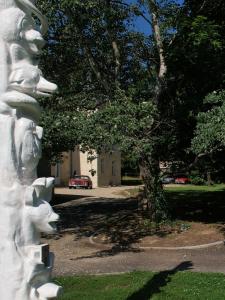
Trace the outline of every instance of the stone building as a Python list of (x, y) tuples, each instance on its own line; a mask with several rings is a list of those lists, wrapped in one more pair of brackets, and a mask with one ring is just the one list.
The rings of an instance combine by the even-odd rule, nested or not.
[(69, 178), (74, 174), (79, 175), (88, 175), (91, 179), (94, 187), (112, 186), (121, 185), (121, 153), (115, 149), (109, 152), (110, 153), (92, 154), (95, 158), (90, 160), (90, 155), (86, 152), (84, 153), (79, 150), (79, 146), (74, 151), (70, 151), (63, 154), (63, 162), (51, 167), (51, 175), (55, 177), (55, 181), (56, 185), (64, 186), (68, 185)]

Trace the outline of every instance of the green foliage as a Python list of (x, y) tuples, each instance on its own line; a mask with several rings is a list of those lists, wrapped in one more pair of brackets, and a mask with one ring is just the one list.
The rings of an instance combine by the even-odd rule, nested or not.
[(209, 154), (220, 150), (225, 147), (225, 135), (224, 131), (225, 121), (225, 91), (221, 91), (219, 92), (214, 92), (209, 94), (205, 99), (205, 104), (211, 104), (211, 107), (207, 111), (199, 113), (197, 120), (198, 121), (197, 126), (195, 132), (195, 136), (192, 141), (192, 149), (197, 155), (202, 153)]
[[(225, 27), (220, 15), (225, 15), (225, 5), (213, 7), (208, 1), (199, 1), (198, 3), (193, 1), (185, 1), (177, 17), (176, 32), (172, 43), (168, 44), (167, 49), (168, 75), (168, 85), (170, 100), (172, 114), (170, 114), (175, 120), (176, 127), (175, 131), (176, 137), (176, 141), (174, 144), (173, 151), (177, 160), (184, 160), (188, 167), (195, 159), (196, 151), (194, 154), (185, 150), (190, 148), (196, 124), (196, 117), (200, 111), (205, 111), (204, 99), (208, 93), (223, 88), (225, 76), (224, 69), (220, 63), (225, 61), (224, 41), (223, 37)], [(201, 147), (201, 141), (198, 146)]]
[(198, 46), (207, 44), (211, 44), (216, 50), (216, 48), (221, 49), (222, 45), (221, 38), (219, 31), (220, 26), (211, 21), (209, 21), (207, 17), (199, 15), (192, 22), (191, 20), (190, 29), (190, 33), (189, 38), (192, 39), (192, 42), (194, 46)]
[[(58, 84), (59, 88), (59, 92), (51, 101), (42, 100), (41, 103), (44, 109), (42, 120), (42, 124), (45, 129), (45, 134), (43, 148), (43, 153), (54, 160), (59, 158), (62, 151), (73, 149), (74, 146), (81, 143), (82, 136), (88, 137), (95, 133), (95, 128), (86, 123), (87, 118), (92, 114), (112, 101), (113, 95), (113, 91), (119, 80), (123, 85), (127, 85), (127, 80), (131, 83), (132, 78), (129, 75), (131, 68), (137, 68), (137, 73), (140, 70), (132, 52), (134, 44), (129, 36), (131, 33), (126, 31), (126, 23), (129, 13), (119, 4), (110, 6), (104, 1), (59, 1), (39, 1), (42, 10), (48, 17), (50, 26), (48, 43), (41, 61), (47, 77)], [(114, 40), (116, 41), (119, 52), (120, 66), (116, 65), (115, 52), (112, 46)], [(135, 42), (141, 43), (141, 38), (137, 37)], [(120, 75), (117, 69), (117, 66), (120, 70)]]
[[(99, 151), (105, 151), (111, 149), (113, 145), (118, 145), (121, 150), (125, 152), (132, 152), (132, 156), (135, 156), (140, 159), (142, 151), (150, 153), (152, 145), (150, 133), (154, 130), (153, 125), (154, 118), (157, 114), (155, 106), (150, 102), (134, 102), (131, 97), (125, 95), (123, 91), (118, 90), (115, 94), (111, 104), (105, 105), (102, 109), (91, 114), (87, 117), (85, 125), (87, 131), (83, 133), (84, 138), (83, 143), (91, 144)], [(92, 132), (91, 136), (88, 134)]]
[[(143, 137), (141, 129), (145, 127), (147, 122), (146, 116), (141, 116), (140, 110), (144, 111), (144, 105), (150, 106), (156, 80), (156, 72), (158, 61), (152, 36), (149, 38), (131, 30), (133, 13), (141, 16), (143, 9), (137, 2), (130, 6), (117, 1), (59, 1), (39, 1), (39, 6), (46, 14), (49, 20), (50, 27), (47, 48), (43, 55), (42, 61), (46, 76), (59, 84), (59, 93), (52, 101), (42, 101), (45, 111), (50, 110), (46, 116), (46, 125), (54, 124), (53, 129), (45, 133), (44, 152), (55, 157), (56, 153), (73, 147), (71, 137), (73, 136), (76, 145), (84, 132), (85, 142), (90, 137), (90, 145), (95, 147), (95, 141), (99, 141), (98, 148), (103, 148), (117, 140), (122, 140), (121, 149), (130, 150), (136, 157), (136, 149), (140, 149), (143, 144), (144, 150), (150, 153), (152, 143), (157, 144), (161, 159), (172, 159), (179, 152), (183, 153), (183, 149), (189, 145), (193, 134), (194, 122), (193, 116), (201, 109), (203, 97), (212, 90), (218, 88), (223, 80), (223, 55), (221, 51), (224, 45), (221, 33), (222, 29), (220, 19), (216, 18), (216, 10), (211, 8), (210, 4), (206, 1), (200, 15), (196, 13), (201, 7), (200, 3), (196, 8), (192, 1), (187, 1), (184, 6), (180, 6), (174, 1), (160, 1), (160, 23), (166, 50), (166, 55), (168, 67), (168, 91), (164, 96), (162, 111), (156, 112), (163, 125), (154, 137), (151, 133), (151, 141), (146, 141), (148, 137)], [(118, 90), (122, 91), (129, 100), (125, 100), (126, 107), (130, 106), (128, 110), (128, 130), (120, 129), (121, 120), (125, 118), (125, 104), (120, 108), (115, 107), (123, 103), (118, 101)], [(65, 122), (66, 115), (73, 112), (79, 124)], [(119, 60), (120, 66), (117, 66), (112, 41), (116, 41), (119, 51)], [(66, 123), (70, 134), (65, 133), (64, 142), (57, 143), (58, 131), (63, 136)], [(106, 117), (107, 113), (111, 114), (122, 113), (114, 122)], [(86, 116), (92, 111), (97, 111), (94, 115), (86, 126)], [(57, 151), (49, 151), (48, 140)], [(62, 127), (55, 130), (55, 123), (62, 124)], [(147, 127), (146, 134), (151, 131), (151, 122)], [(171, 134), (165, 127), (166, 122), (170, 126)], [(130, 110), (139, 110), (131, 117)], [(45, 126), (45, 115), (41, 123)], [(111, 125), (119, 128), (117, 132)], [(110, 134), (106, 134), (106, 130), (110, 129)], [(96, 121), (96, 129), (92, 121)], [(48, 121), (51, 114), (52, 122)], [(59, 114), (60, 121), (56, 122)], [(146, 113), (150, 110), (147, 106)], [(134, 126), (138, 127), (135, 132)], [(140, 139), (137, 133), (141, 134)]]
[(74, 150), (75, 141), (79, 143), (80, 140), (79, 135), (80, 116), (76, 116), (73, 112), (66, 112), (68, 113), (61, 112), (57, 112), (57, 118), (56, 113), (53, 109), (47, 109), (43, 115), (41, 120), (41, 124), (44, 128), (44, 133), (42, 142), (43, 142), (45, 157), (54, 163), (61, 159), (61, 154), (63, 151)]
[(193, 185), (204, 185), (205, 183), (205, 181), (201, 176), (197, 175), (192, 175), (190, 176), (191, 182)]

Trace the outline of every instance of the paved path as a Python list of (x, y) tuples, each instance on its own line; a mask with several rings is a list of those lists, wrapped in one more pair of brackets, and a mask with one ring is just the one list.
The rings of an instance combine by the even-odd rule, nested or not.
[(175, 269), (178, 265), (185, 264), (189, 266), (188, 270), (204, 272), (220, 272), (225, 273), (225, 251), (224, 247), (217, 247), (206, 250), (183, 251), (159, 250), (151, 250), (140, 252), (124, 252), (113, 255), (98, 257), (98, 252), (83, 256), (80, 251), (79, 244), (75, 245), (77, 254), (78, 255), (71, 254), (67, 257), (62, 258), (56, 254), (55, 274), (60, 275), (87, 274), (93, 274), (114, 273), (127, 272), (136, 270), (155, 271), (162, 271)]
[[(47, 240), (56, 256), (54, 273), (56, 275), (91, 274), (114, 273), (127, 272), (137, 270), (161, 271), (174, 269), (180, 265), (187, 266), (186, 268), (194, 271), (209, 272), (221, 272), (225, 273), (225, 245), (216, 246), (205, 249), (183, 250), (157, 250), (149, 249), (141, 250), (137, 248), (135, 249), (131, 247), (127, 249), (112, 247), (108, 245), (98, 244), (91, 244), (90, 239), (91, 234), (88, 230), (89, 222), (93, 222), (92, 227), (95, 222), (95, 216), (99, 217), (99, 210), (94, 216), (88, 205), (94, 207), (102, 202), (116, 203), (120, 200), (125, 201), (116, 193), (125, 187), (123, 187), (108, 189), (103, 188), (92, 190), (80, 190), (56, 189), (56, 192), (61, 195), (68, 195), (71, 197), (69, 201), (55, 206), (55, 209), (63, 209), (72, 214), (74, 222), (70, 232), (68, 228), (67, 233), (57, 239), (53, 239)], [(83, 225), (86, 228), (81, 237), (77, 238), (73, 231), (79, 232), (82, 228)], [(79, 214), (81, 206), (87, 215)], [(86, 218), (87, 223), (81, 223)], [(79, 210), (73, 212), (74, 207)], [(107, 196), (107, 200), (103, 198)]]

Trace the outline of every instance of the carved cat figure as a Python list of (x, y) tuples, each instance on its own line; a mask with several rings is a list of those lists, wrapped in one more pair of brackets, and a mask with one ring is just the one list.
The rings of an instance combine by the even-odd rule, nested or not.
[(29, 189), (26, 198), (25, 212), (24, 221), (25, 219), (24, 228), (25, 232), (24, 234), (27, 238), (24, 245), (39, 244), (40, 242), (40, 234), (41, 232), (50, 234), (55, 233), (57, 228), (56, 223), (59, 219), (59, 215), (55, 213), (49, 203), (52, 195), (52, 190), (54, 178), (39, 178), (33, 182), (33, 191)]

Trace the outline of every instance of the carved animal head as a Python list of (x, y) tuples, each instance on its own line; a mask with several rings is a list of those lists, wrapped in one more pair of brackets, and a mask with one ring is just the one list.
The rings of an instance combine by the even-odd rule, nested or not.
[(40, 232), (51, 234), (56, 232), (57, 228), (56, 223), (59, 219), (59, 215), (55, 213), (50, 205), (47, 201), (43, 200), (38, 200), (34, 207), (29, 207), (28, 210), (28, 216), (30, 220), (37, 230)]
[[(8, 22), (7, 21), (8, 19), (11, 24), (13, 24), (15, 20), (15, 19), (12, 18), (13, 14), (12, 13), (13, 10), (19, 10), (25, 14), (30, 16), (35, 15), (40, 21), (41, 25), (40, 30), (42, 34), (46, 34), (48, 27), (48, 23), (46, 18), (39, 10), (35, 5), (35, 1), (33, 0), (2, 0), (4, 1), (0, 1), (0, 12), (4, 12), (5, 16), (9, 16), (10, 14), (10, 9), (11, 11), (11, 18), (5, 19), (6, 18), (1, 19), (3, 24)], [(4, 27), (7, 28), (7, 26)]]
[(37, 26), (31, 14), (26, 10), (22, 10), (17, 7), (10, 7), (0, 11), (0, 26), (0, 38), (7, 42), (23, 42), (23, 47), (29, 52), (33, 55), (39, 54), (45, 43), (45, 42), (40, 32), (36, 28)]
[(45, 43), (45, 42), (40, 32), (34, 29), (36, 28), (33, 18), (30, 17), (32, 16), (26, 15), (22, 20), (20, 26), (20, 36), (23, 41), (23, 45), (26, 50), (31, 54), (34, 55), (36, 55), (40, 54), (41, 50), (43, 47)]
[(59, 220), (59, 216), (53, 210), (49, 203), (51, 199), (52, 189), (54, 178), (39, 178), (33, 182), (33, 194), (32, 189), (28, 191), (27, 196), (26, 203), (30, 205), (26, 205), (27, 213), (27, 217), (29, 220), (35, 227), (39, 232), (49, 233), (55, 233), (57, 228), (55, 223)]

